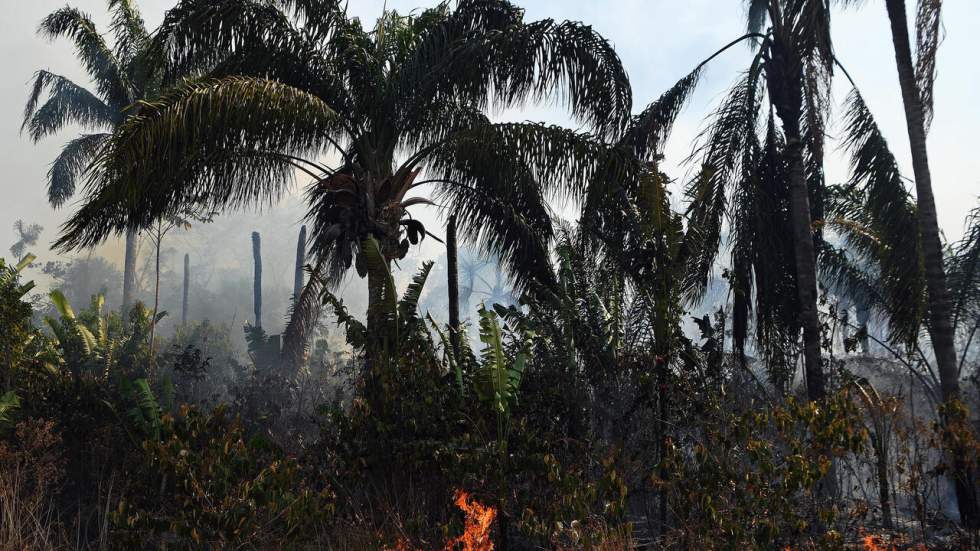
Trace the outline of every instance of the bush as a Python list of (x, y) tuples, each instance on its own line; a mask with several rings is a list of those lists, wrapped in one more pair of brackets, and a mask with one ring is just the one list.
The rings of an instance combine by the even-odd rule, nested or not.
[(246, 544), (253, 548), (271, 548), (284, 541), (316, 542), (330, 522), (335, 508), (333, 491), (314, 473), (304, 470), (296, 460), (287, 456), (266, 437), (246, 435), (240, 420), (228, 418), (222, 406), (208, 414), (184, 405), (176, 415), (164, 415), (161, 441), (145, 441), (146, 493), (133, 493), (131, 499), (122, 501), (112, 518), (122, 540), (136, 546), (141, 542), (166, 542), (182, 548), (209, 546), (223, 548)]

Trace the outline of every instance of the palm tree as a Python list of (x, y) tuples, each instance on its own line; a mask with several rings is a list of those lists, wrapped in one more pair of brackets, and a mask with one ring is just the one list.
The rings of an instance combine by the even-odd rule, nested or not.
[[(73, 123), (87, 132), (68, 142), (47, 172), (48, 202), (56, 208), (65, 204), (75, 193), (80, 179), (114, 131), (128, 116), (126, 108), (136, 101), (153, 95), (158, 86), (159, 71), (147, 54), (149, 35), (135, 3), (131, 0), (108, 0), (108, 9), (112, 16), (113, 46), (99, 33), (90, 17), (76, 8), (67, 7), (54, 11), (41, 22), (38, 33), (50, 39), (63, 37), (73, 41), (78, 56), (95, 86), (94, 92), (62, 76), (43, 70), (37, 71), (27, 105), (22, 127), (35, 143)], [(137, 233), (129, 228), (126, 232), (122, 312), (128, 312), (135, 295), (135, 268), (137, 249)], [(40, 101), (46, 93), (46, 101), (39, 107)]]
[[(297, 171), (313, 179), (308, 191), (312, 272), (286, 330), (284, 350), (294, 360), (301, 358), (321, 292), (342, 279), (352, 265), (368, 282), (370, 301), (377, 301), (383, 285), (365, 268), (361, 254), (365, 238), (375, 237), (387, 263), (397, 260), (429, 233), (409, 212), (410, 207), (440, 202), (457, 217), (461, 236), (502, 258), (518, 285), (551, 277), (546, 242), (554, 235), (546, 202), (551, 195), (583, 197), (587, 183), (610, 170), (612, 153), (599, 139), (620, 132), (629, 118), (631, 95), (626, 74), (610, 44), (588, 27), (574, 22), (525, 22), (522, 11), (505, 0), (461, 0), (454, 10), (446, 4), (409, 16), (386, 11), (372, 29), (349, 17), (340, 1), (185, 0), (168, 14), (155, 47), (169, 55), (172, 73), (211, 68), (208, 77), (186, 80), (156, 101), (140, 103), (140, 111), (109, 144), (92, 174), (90, 199), (65, 226), (59, 245), (64, 248), (91, 246), (130, 226), (145, 227), (155, 218), (193, 202), (212, 208), (252, 205), (280, 198)], [(507, 107), (561, 93), (574, 116), (597, 132), (594, 136), (536, 124), (493, 124), (483, 113), (488, 106)], [(428, 183), (433, 191), (428, 197), (408, 195)], [(331, 152), (339, 165), (328, 167), (317, 159)], [(136, 194), (130, 192), (138, 182), (152, 183)]]
[[(952, 303), (947, 285), (937, 211), (933, 193), (926, 141), (926, 130), (932, 111), (932, 84), (934, 80), (936, 51), (940, 40), (940, 22), (941, 0), (920, 0), (917, 21), (919, 64), (913, 65), (904, 0), (885, 0), (889, 18), (910, 143), (918, 209), (918, 226), (925, 264), (926, 285), (929, 301), (929, 331), (940, 378), (942, 399), (946, 404), (960, 400), (959, 372), (954, 341), (955, 333), (952, 318)], [(960, 465), (954, 477), (959, 506), (964, 525), (974, 528), (980, 526), (980, 506), (974, 485), (969, 485), (969, 477)], [(958, 464), (963, 460), (954, 450), (954, 463)]]
[[(733, 218), (733, 256), (738, 273), (736, 280), (736, 330), (744, 330), (753, 268), (766, 269), (771, 259), (760, 264), (745, 261), (756, 243), (747, 238), (766, 236), (750, 229), (748, 220), (758, 230), (764, 215), (777, 217), (789, 236), (791, 286), (775, 286), (759, 271), (755, 272), (755, 289), (785, 305), (785, 291), (795, 294), (788, 334), (803, 333), (803, 361), (808, 396), (816, 401), (826, 395), (820, 348), (820, 324), (817, 307), (816, 245), (820, 238), (814, 222), (823, 218), (823, 127), (834, 61), (828, 28), (829, 4), (823, 0), (748, 0), (748, 32), (709, 57), (642, 113), (631, 141), (641, 150), (660, 149), (679, 111), (697, 85), (705, 65), (722, 52), (740, 42), (752, 40), (756, 46), (753, 62), (715, 114), (695, 154), (702, 159), (704, 171), (687, 186), (689, 222), (697, 227), (700, 237), (692, 241), (692, 269), (685, 287), (690, 300), (701, 300), (720, 245), (725, 214)], [(776, 210), (752, 208), (747, 199), (767, 199)], [(770, 160), (765, 180), (758, 179), (768, 156)], [(781, 243), (770, 243), (767, 249), (782, 254)], [(757, 137), (758, 128), (768, 128), (765, 139)]]
[[(925, 324), (930, 337), (940, 383), (940, 395), (944, 403), (958, 402), (960, 395), (960, 372), (955, 346), (956, 328), (954, 306), (947, 280), (947, 275), (929, 164), (926, 137), (932, 114), (937, 51), (941, 38), (941, 18), (942, 0), (919, 0), (916, 15), (917, 60), (913, 62), (905, 0), (884, 0), (889, 19), (899, 81), (901, 89), (910, 144), (915, 184), (915, 221), (918, 228), (918, 239), (915, 244), (922, 261), (913, 264), (921, 265), (924, 288), (922, 306), (929, 322)], [(964, 525), (972, 527), (980, 526), (980, 505), (969, 475), (961, 468), (955, 468), (954, 483)], [(863, 99), (852, 99), (851, 126), (870, 125), (869, 117), (862, 117)], [(884, 242), (896, 249), (902, 249), (901, 244), (909, 243), (904, 231), (909, 226), (905, 225), (895, 238)], [(952, 459), (955, 465), (962, 462), (961, 453), (954, 451)], [(852, 0), (843, 0), (844, 4), (856, 3)]]

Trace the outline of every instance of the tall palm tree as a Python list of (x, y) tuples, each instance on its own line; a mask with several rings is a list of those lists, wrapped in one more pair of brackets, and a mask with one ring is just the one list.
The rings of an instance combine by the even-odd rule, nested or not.
[[(692, 242), (692, 270), (685, 285), (690, 300), (702, 298), (719, 248), (726, 214), (733, 219), (733, 250), (744, 253), (760, 243), (746, 240), (750, 235), (765, 237), (737, 221), (740, 216), (758, 216), (752, 222), (757, 228), (762, 215), (782, 216), (790, 242), (792, 284), (775, 286), (760, 273), (755, 274), (755, 289), (785, 305), (785, 291), (793, 294), (791, 333), (803, 334), (803, 364), (808, 396), (816, 401), (826, 395), (820, 348), (821, 336), (817, 306), (816, 245), (820, 235), (814, 222), (822, 219), (824, 121), (834, 63), (829, 31), (829, 4), (824, 0), (748, 0), (748, 32), (709, 57), (641, 114), (632, 142), (641, 149), (661, 148), (678, 112), (696, 87), (706, 64), (733, 45), (750, 39), (756, 46), (752, 63), (716, 112), (696, 152), (705, 169), (687, 186), (689, 222), (696, 225), (701, 236)], [(746, 261), (749, 256), (735, 256), (741, 277), (736, 283), (737, 327), (743, 330), (753, 268), (765, 269), (770, 261), (757, 264)], [(752, 208), (739, 198), (768, 199), (774, 209)], [(767, 154), (772, 157), (765, 181), (758, 181)], [(781, 254), (781, 243), (771, 243), (767, 249)], [(764, 140), (759, 138), (757, 129), (769, 127)]]
[[(166, 16), (156, 48), (168, 55), (173, 73), (210, 68), (209, 76), (185, 81), (156, 101), (140, 103), (140, 111), (107, 146), (92, 174), (90, 199), (66, 225), (58, 245), (68, 248), (93, 245), (129, 226), (145, 226), (155, 218), (193, 202), (213, 208), (252, 205), (280, 198), (297, 171), (313, 179), (307, 191), (313, 269), (286, 331), (284, 351), (295, 360), (301, 356), (322, 290), (339, 282), (351, 266), (368, 279), (369, 297), (376, 300), (383, 287), (365, 266), (360, 250), (366, 238), (375, 237), (388, 264), (400, 258), (429, 232), (409, 214), (410, 207), (440, 202), (456, 215), (461, 235), (504, 260), (519, 286), (536, 278), (546, 281), (552, 276), (545, 243), (554, 235), (546, 202), (551, 195), (580, 196), (596, 174), (609, 172), (611, 152), (599, 139), (619, 132), (630, 118), (631, 94), (625, 71), (610, 44), (585, 24), (549, 21), (525, 22), (522, 11), (505, 0), (461, 0), (453, 10), (446, 3), (410, 16), (386, 11), (371, 29), (349, 16), (339, 1), (289, 0), (184, 0)], [(493, 124), (484, 113), (487, 107), (505, 108), (560, 93), (574, 116), (595, 131), (594, 136), (536, 124)], [(432, 195), (408, 197), (427, 183)], [(319, 160), (329, 153), (339, 162), (330, 167)], [(136, 194), (130, 192), (138, 181), (152, 183)]]
[[(905, 0), (885, 0), (890, 24), (910, 143), (918, 209), (918, 230), (922, 244), (929, 304), (929, 319), (928, 328), (939, 374), (943, 401), (949, 404), (960, 399), (959, 371), (954, 341), (953, 308), (948, 288), (937, 211), (932, 186), (926, 139), (926, 131), (932, 112), (932, 86), (935, 74), (936, 52), (940, 39), (940, 26), (941, 0), (920, 0), (917, 19), (918, 49), (919, 58), (917, 65), (913, 64), (908, 28)], [(954, 451), (954, 466), (958, 465), (954, 479), (961, 516), (965, 526), (980, 527), (980, 506), (975, 485), (970, 484), (971, 478), (963, 469), (960, 451)]]
[[(908, 19), (905, 0), (885, 0), (905, 114), (913, 167), (918, 238), (915, 242), (921, 259), (922, 275), (924, 282), (923, 305), (927, 319), (926, 327), (932, 344), (940, 385), (940, 395), (944, 403), (958, 402), (960, 395), (960, 372), (954, 340), (956, 332), (955, 309), (947, 281), (947, 274), (935, 200), (932, 188), (926, 137), (932, 114), (937, 51), (941, 40), (941, 20), (942, 0), (919, 0), (915, 19), (917, 60), (913, 61)], [(962, 468), (954, 468), (954, 483), (964, 525), (973, 527), (980, 526), (980, 504), (969, 474)], [(873, 124), (856, 109), (852, 99), (851, 127)], [(895, 238), (885, 242), (897, 249), (909, 241), (904, 233), (907, 224)], [(951, 457), (955, 467), (963, 461), (961, 450)], [(856, 4), (856, 0), (843, 0), (842, 4)]]
[[(22, 127), (35, 143), (73, 124), (82, 127), (85, 133), (67, 143), (52, 164), (47, 174), (48, 200), (56, 208), (65, 204), (75, 193), (80, 179), (111, 135), (128, 117), (126, 108), (136, 101), (152, 96), (158, 86), (159, 71), (147, 54), (149, 35), (136, 4), (131, 0), (108, 0), (108, 9), (112, 17), (112, 46), (98, 31), (90, 16), (75, 8), (67, 7), (54, 11), (41, 22), (38, 33), (49, 39), (66, 38), (73, 42), (78, 56), (96, 89), (92, 91), (62, 76), (43, 70), (36, 73), (26, 108)], [(127, 312), (134, 300), (137, 239), (136, 231), (126, 230), (122, 312)]]

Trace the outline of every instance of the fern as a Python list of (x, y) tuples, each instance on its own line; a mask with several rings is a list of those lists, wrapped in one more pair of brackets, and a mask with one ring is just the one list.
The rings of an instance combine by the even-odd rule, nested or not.
[(161, 408), (146, 378), (140, 378), (132, 382), (131, 391), (134, 406), (128, 410), (129, 417), (138, 430), (145, 436), (159, 441), (161, 428)]

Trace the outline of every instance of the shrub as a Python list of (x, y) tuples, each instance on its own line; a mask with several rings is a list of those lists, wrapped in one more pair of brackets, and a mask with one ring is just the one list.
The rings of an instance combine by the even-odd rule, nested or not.
[[(295, 459), (286, 456), (267, 437), (246, 435), (240, 420), (228, 418), (222, 406), (207, 414), (192, 407), (182, 406), (177, 415), (164, 415), (161, 441), (148, 440), (144, 444), (149, 488), (158, 489), (122, 502), (112, 518), (121, 538), (134, 543), (146, 540), (168, 541), (182, 548), (206, 546), (231, 547), (247, 543), (252, 548), (269, 548), (283, 541), (314, 542), (331, 518), (335, 507), (332, 489), (312, 473), (305, 471)], [(155, 498), (162, 495), (169, 496), (165, 501)]]

